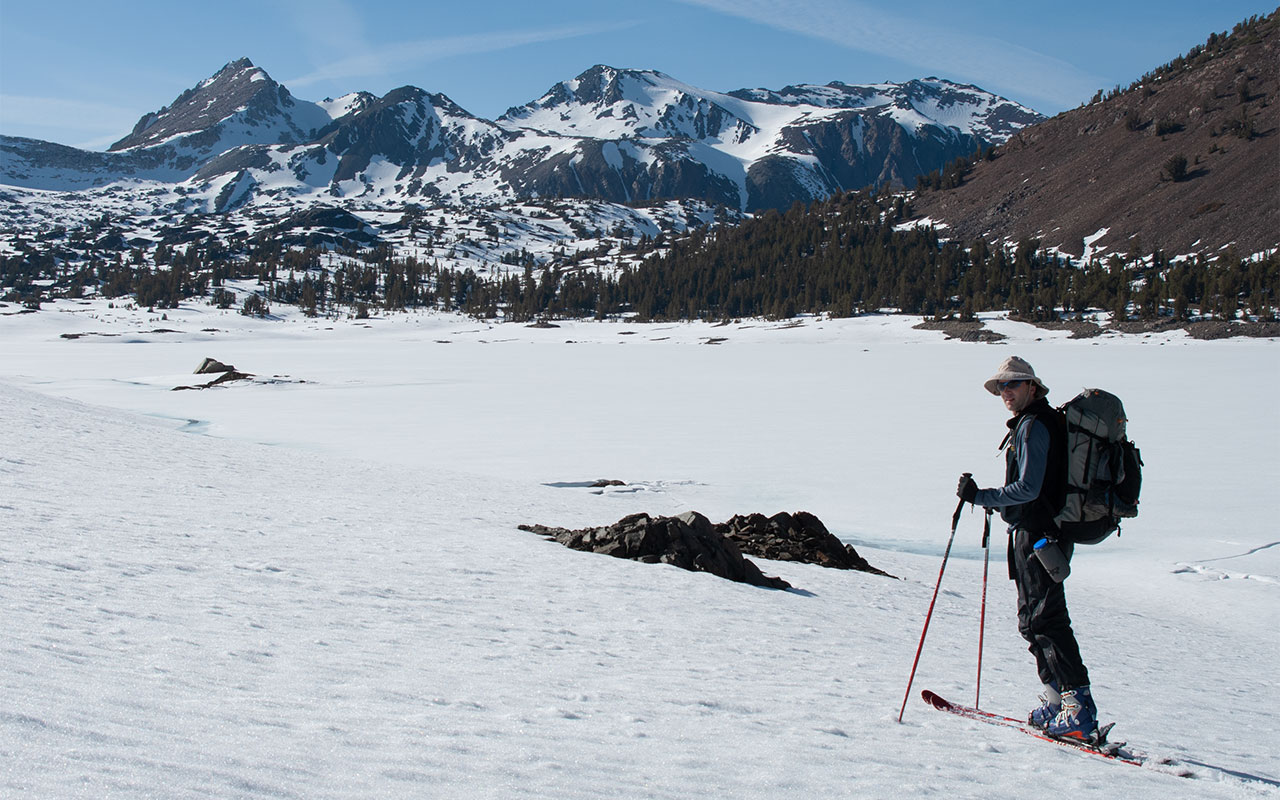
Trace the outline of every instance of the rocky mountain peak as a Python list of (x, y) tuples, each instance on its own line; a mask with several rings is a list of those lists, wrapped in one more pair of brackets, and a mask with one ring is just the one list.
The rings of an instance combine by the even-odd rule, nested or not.
[(568, 107), (573, 106), (591, 108), (597, 111), (626, 100), (627, 96), (624, 86), (627, 82), (650, 86), (654, 83), (645, 76), (659, 74), (617, 69), (604, 65), (595, 65), (572, 79), (556, 83), (539, 99), (524, 105), (509, 108), (499, 121), (523, 125), (530, 124), (530, 120), (540, 116), (539, 112), (552, 111), (563, 115)]
[(297, 101), (288, 90), (245, 57), (228, 63), (212, 76), (182, 93), (168, 106), (143, 116), (129, 135), (112, 145), (108, 150), (114, 152), (155, 146), (185, 135), (198, 134), (204, 138), (219, 125), (237, 116), (242, 127), (259, 128), (263, 134), (260, 143), (304, 142), (312, 130), (330, 122), (329, 114), (315, 104)]
[(604, 65), (596, 65), (575, 78), (571, 84), (573, 88), (573, 97), (577, 102), (594, 105), (609, 105), (625, 99), (624, 85), (629, 82), (637, 82), (651, 87), (656, 82), (648, 76), (656, 76), (660, 73), (630, 70), (621, 70)]
[(588, 136), (605, 139), (652, 138), (697, 139), (728, 137), (742, 139), (751, 135), (755, 128), (748, 116), (726, 108), (724, 102), (733, 100), (729, 96), (698, 89), (657, 71), (622, 69), (597, 64), (573, 79), (555, 85), (537, 101), (509, 109), (498, 121), (510, 127), (528, 128), (570, 136)]

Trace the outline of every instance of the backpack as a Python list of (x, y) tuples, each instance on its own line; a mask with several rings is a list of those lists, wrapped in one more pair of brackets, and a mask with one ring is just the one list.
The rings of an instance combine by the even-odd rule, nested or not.
[(1078, 544), (1097, 544), (1119, 530), (1120, 520), (1137, 516), (1143, 463), (1138, 448), (1126, 438), (1127, 417), (1119, 397), (1099, 389), (1087, 389), (1057, 409), (1066, 421), (1067, 480), (1065, 505), (1055, 519), (1063, 539)]

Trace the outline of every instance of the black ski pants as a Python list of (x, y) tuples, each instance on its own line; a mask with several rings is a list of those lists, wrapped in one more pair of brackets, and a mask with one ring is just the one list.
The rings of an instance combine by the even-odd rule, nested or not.
[[(1009, 553), (1010, 576), (1015, 582), (1017, 590), (1019, 631), (1029, 644), (1029, 650), (1034, 657), (1041, 683), (1055, 683), (1061, 692), (1090, 684), (1087, 669), (1083, 663), (1068, 613), (1063, 583), (1054, 582), (1034, 554), (1033, 545), (1043, 536), (1017, 527), (1011, 534)], [(1073, 548), (1071, 544), (1061, 543), (1064, 553), (1069, 561)]]

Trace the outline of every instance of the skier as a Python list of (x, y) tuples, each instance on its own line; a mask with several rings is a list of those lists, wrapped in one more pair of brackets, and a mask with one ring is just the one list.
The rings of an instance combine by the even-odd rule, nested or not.
[(1000, 397), (1012, 416), (1007, 422), (1005, 486), (981, 490), (968, 474), (960, 476), (957, 494), (963, 500), (989, 509), (998, 508), (1009, 529), (1008, 565), (1010, 577), (1017, 584), (1019, 632), (1029, 643), (1044, 690), (1040, 705), (1029, 713), (1029, 722), (1055, 736), (1091, 740), (1096, 736), (1097, 716), (1088, 678), (1070, 622), (1063, 584), (1054, 580), (1036, 555), (1035, 544), (1048, 538), (1048, 546), (1060, 548), (1064, 565), (1071, 558), (1072, 544), (1052, 541), (1057, 533), (1054, 518), (1064, 505), (1066, 493), (1065, 456), (1066, 429), (1064, 419), (1045, 399), (1049, 391), (1028, 362), (1014, 355), (1004, 361), (984, 386), (989, 392)]

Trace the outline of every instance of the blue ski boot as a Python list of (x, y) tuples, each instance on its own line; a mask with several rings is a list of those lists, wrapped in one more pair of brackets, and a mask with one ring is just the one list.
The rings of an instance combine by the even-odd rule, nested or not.
[(1040, 697), (1041, 705), (1030, 712), (1028, 716), (1028, 723), (1039, 729), (1045, 729), (1060, 713), (1062, 705), (1062, 699), (1055, 682), (1044, 683), (1044, 692)]
[(1061, 710), (1045, 729), (1048, 734), (1053, 736), (1091, 741), (1097, 739), (1097, 711), (1088, 686), (1082, 686), (1061, 693)]

